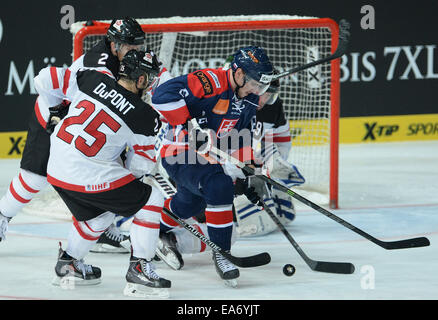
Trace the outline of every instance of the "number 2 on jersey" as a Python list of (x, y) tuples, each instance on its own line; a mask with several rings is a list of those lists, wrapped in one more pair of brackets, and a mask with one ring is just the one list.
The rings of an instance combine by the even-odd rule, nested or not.
[[(96, 155), (106, 143), (106, 135), (102, 132), (98, 130), (101, 125), (104, 124), (115, 133), (120, 129), (121, 125), (108, 114), (104, 110), (100, 110), (83, 130), (85, 132), (95, 138), (95, 141), (90, 145), (86, 144), (86, 139), (79, 135), (75, 138), (75, 147), (86, 156), (91, 157)], [(79, 115), (65, 118), (56, 136), (70, 145), (74, 139), (74, 135), (66, 131), (67, 127), (74, 125), (82, 125), (86, 120), (92, 116), (95, 110), (95, 106), (91, 101), (83, 100), (75, 106), (75, 108), (84, 110)]]
[(101, 57), (98, 61), (98, 64), (102, 65), (106, 65), (106, 60), (108, 59), (109, 55), (106, 53), (101, 53)]

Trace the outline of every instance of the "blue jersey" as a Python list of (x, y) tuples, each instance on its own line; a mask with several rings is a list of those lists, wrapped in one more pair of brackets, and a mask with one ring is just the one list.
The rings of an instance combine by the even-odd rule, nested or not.
[(227, 138), (233, 129), (240, 131), (245, 128), (251, 131), (255, 128), (256, 118), (256, 112), (259, 100), (259, 96), (251, 94), (242, 99), (237, 98), (234, 91), (230, 86), (229, 77), (231, 70), (213, 69), (202, 69), (182, 76), (171, 79), (157, 87), (152, 97), (152, 106), (168, 121), (172, 138), (167, 140), (164, 146), (164, 150), (172, 144), (181, 150), (187, 150), (187, 145), (184, 140), (186, 133), (183, 126), (189, 119), (196, 118), (206, 122), (206, 126), (215, 132), (218, 139)]

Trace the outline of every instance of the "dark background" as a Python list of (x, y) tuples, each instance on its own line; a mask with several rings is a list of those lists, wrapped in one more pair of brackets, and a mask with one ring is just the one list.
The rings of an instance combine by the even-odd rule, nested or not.
[[(15, 67), (22, 82), (27, 70), (29, 76), (36, 75), (40, 69), (50, 64), (56, 65), (71, 64), (72, 37), (69, 31), (62, 28), (60, 22), (64, 15), (60, 11), (62, 6), (69, 5), (75, 7), (75, 21), (94, 19), (112, 19), (116, 17), (131, 16), (135, 18), (155, 18), (153, 17), (259, 14), (283, 14), (328, 17), (338, 21), (345, 17), (351, 24), (351, 43), (349, 52), (343, 59), (341, 70), (341, 117), (438, 113), (435, 97), (438, 89), (438, 27), (437, 23), (438, 1), (419, 0), (414, 2), (392, 1), (327, 0), (287, 1), (263, 0), (205, 1), (198, 0), (186, 1), (119, 1), (112, 0), (102, 1), (79, 1), (1, 1), (0, 6), (0, 18), (3, 28), (0, 44), (0, 106), (2, 110), (0, 121), (0, 131), (21, 131), (27, 129), (27, 119), (33, 107), (36, 96), (27, 80), (21, 92), (11, 78), (11, 70)], [(372, 5), (375, 10), (375, 30), (363, 30), (360, 23), (363, 16), (360, 9), (365, 5)], [(418, 71), (417, 75), (412, 68), (405, 79), (400, 79), (409, 64), (406, 52), (413, 56), (417, 52), (414, 69)], [(400, 53), (394, 65), (394, 53), (383, 54), (387, 50)], [(391, 79), (387, 79), (391, 65), (394, 71)], [(365, 81), (374, 71), (376, 76), (369, 81)], [(357, 69), (353, 64), (355, 58), (357, 62)], [(363, 57), (368, 58), (363, 62)]]

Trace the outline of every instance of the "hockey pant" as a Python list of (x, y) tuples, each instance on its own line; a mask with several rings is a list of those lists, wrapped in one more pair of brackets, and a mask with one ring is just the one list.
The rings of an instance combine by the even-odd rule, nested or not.
[[(172, 180), (176, 182), (177, 192), (167, 204), (172, 212), (184, 220), (198, 215), (205, 211), (207, 229), (210, 240), (225, 250), (231, 250), (231, 239), (233, 227), (233, 219), (232, 206), (234, 195), (234, 187), (232, 179), (224, 173), (221, 165), (217, 164), (169, 164), (164, 157), (162, 161), (163, 166), (166, 170)], [(164, 213), (161, 220), (161, 230), (165, 232), (179, 225)]]
[[(160, 191), (152, 187), (151, 193), (147, 202), (134, 216), (133, 221), (130, 227), (130, 239), (132, 247), (132, 255), (139, 258), (150, 260), (154, 257), (159, 235), (160, 220), (164, 199)], [(113, 222), (115, 217), (114, 213), (108, 211), (92, 219), (84, 221), (79, 221), (73, 218), (73, 224), (68, 239), (68, 245), (66, 251), (68, 254), (76, 259), (83, 259), (89, 251), (94, 245), (102, 234)]]

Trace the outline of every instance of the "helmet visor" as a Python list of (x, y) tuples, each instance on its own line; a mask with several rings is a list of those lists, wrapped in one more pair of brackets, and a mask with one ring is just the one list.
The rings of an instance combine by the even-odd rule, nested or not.
[(135, 44), (120, 43), (116, 43), (116, 51), (121, 52), (123, 56), (129, 51), (135, 49), (133, 50), (142, 51), (146, 51), (147, 47), (146, 46), (146, 41), (145, 41), (140, 44)]
[(245, 74), (245, 83), (251, 91), (253, 93), (260, 96), (261, 95), (262, 95), (266, 92), (270, 85), (270, 83), (266, 84), (260, 82), (255, 80), (251, 77)]

